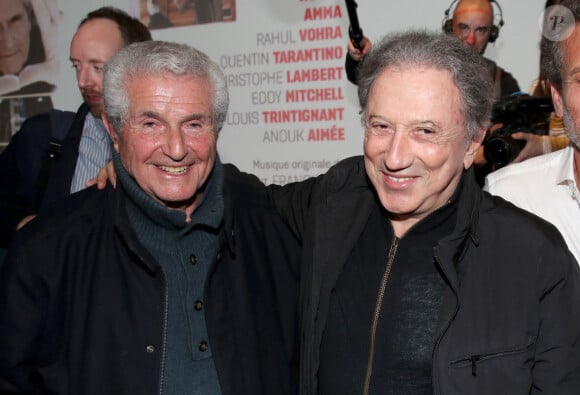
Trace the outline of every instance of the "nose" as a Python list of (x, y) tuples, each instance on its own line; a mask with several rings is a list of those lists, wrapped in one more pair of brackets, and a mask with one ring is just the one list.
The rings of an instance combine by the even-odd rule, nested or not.
[(89, 69), (89, 66), (79, 65), (77, 71), (77, 80), (79, 88), (83, 89), (84, 88), (90, 88), (94, 86), (94, 78), (93, 78)]
[(473, 46), (475, 43), (475, 33), (474, 31), (470, 31), (468, 35), (466, 36), (464, 40), (468, 45)]
[(15, 43), (13, 35), (11, 33), (10, 29), (4, 23), (0, 23), (0, 48), (4, 51), (8, 50), (14, 47)]
[(174, 161), (180, 161), (184, 159), (187, 154), (186, 144), (185, 143), (183, 134), (180, 130), (175, 128), (171, 128), (166, 134), (166, 139), (163, 152)]
[(408, 167), (412, 164), (413, 158), (412, 150), (410, 138), (407, 133), (401, 132), (395, 132), (390, 141), (385, 152), (384, 162), (387, 169), (391, 171), (395, 171), (404, 169)]

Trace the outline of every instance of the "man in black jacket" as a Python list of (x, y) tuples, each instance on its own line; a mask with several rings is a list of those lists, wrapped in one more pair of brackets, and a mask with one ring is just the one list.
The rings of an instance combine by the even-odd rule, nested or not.
[(27, 221), (46, 205), (84, 188), (87, 181), (96, 175), (97, 170), (110, 160), (112, 151), (109, 139), (100, 118), (103, 110), (102, 93), (102, 68), (117, 50), (134, 42), (151, 40), (151, 35), (143, 24), (120, 10), (110, 7), (103, 7), (91, 12), (80, 24), (71, 42), (70, 58), (76, 72), (77, 82), (84, 102), (75, 114), (70, 112), (55, 112), (44, 114), (28, 119), (13, 137), (9, 145), (0, 155), (0, 166), (3, 170), (0, 175), (0, 248), (6, 248), (17, 228)]
[(296, 240), (272, 208), (258, 179), (221, 164), (216, 152), (218, 134), (225, 119), (229, 101), (225, 77), (217, 65), (204, 54), (184, 45), (150, 41), (126, 46), (106, 65), (104, 76), (105, 125), (114, 143), (113, 159), (120, 187), (99, 191), (92, 187), (73, 195), (44, 212), (17, 233), (0, 275), (0, 392), (68, 394), (164, 394), (283, 395), (295, 393), (293, 359), (296, 346), (297, 298), (297, 265), (301, 251)]
[(557, 230), (545, 221), (481, 190), (476, 183), (471, 168), (473, 157), (483, 138), (492, 108), (491, 81), (481, 57), (451, 36), (412, 32), (388, 37), (373, 47), (359, 71), (358, 93), (365, 127), (364, 156), (345, 159), (317, 178), (270, 190), (274, 204), (303, 244), (303, 268), (301, 276), (301, 342), (300, 393), (304, 395), (331, 394), (577, 394), (580, 383), (580, 270)]

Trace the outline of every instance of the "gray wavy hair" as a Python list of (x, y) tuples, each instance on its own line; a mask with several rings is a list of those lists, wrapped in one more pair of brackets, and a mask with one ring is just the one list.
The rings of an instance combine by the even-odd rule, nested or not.
[(449, 71), (455, 84), (459, 91), (468, 139), (473, 140), (480, 137), (480, 129), (489, 127), (493, 104), (493, 82), (482, 56), (457, 39), (447, 34), (441, 33), (430, 33), (426, 31), (409, 31), (401, 33), (396, 33), (385, 36), (381, 41), (374, 45), (367, 55), (358, 71), (358, 93), (363, 125), (366, 119), (366, 108), (371, 88), (378, 75), (387, 68), (417, 67), (426, 67)]
[(229, 97), (225, 77), (218, 65), (209, 58), (206, 54), (187, 45), (161, 41), (147, 41), (132, 44), (122, 49), (105, 65), (103, 80), (103, 95), (106, 114), (108, 119), (116, 133), (120, 133), (126, 121), (129, 108), (129, 99), (126, 86), (127, 81), (149, 75), (159, 75), (170, 73), (176, 76), (187, 76), (195, 78), (207, 78), (210, 82), (213, 89), (213, 121), (216, 132), (220, 131), (225, 120), (229, 104)]

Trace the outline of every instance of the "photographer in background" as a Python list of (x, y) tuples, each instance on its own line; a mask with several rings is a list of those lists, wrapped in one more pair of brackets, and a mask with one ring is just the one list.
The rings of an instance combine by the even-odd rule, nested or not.
[(578, 235), (580, 228), (580, 194), (577, 186), (580, 179), (580, 99), (580, 86), (576, 81), (580, 74), (580, 15), (569, 11), (579, 9), (580, 0), (566, 0), (561, 2), (559, 7), (552, 8), (545, 18), (562, 17), (561, 13), (566, 13), (569, 17), (573, 15), (574, 21), (561, 30), (559, 37), (553, 38), (542, 37), (542, 67), (549, 81), (556, 115), (563, 118), (565, 132), (571, 143), (567, 148), (508, 166), (490, 174), (486, 178), (484, 188), (493, 194), (499, 195), (519, 206), (542, 217), (553, 224), (559, 229), (576, 259), (580, 259), (580, 239)]
[(488, 135), (484, 142), (484, 156), (494, 171), (512, 162), (524, 151), (527, 145), (526, 141), (520, 138), (514, 138), (514, 135), (538, 136), (541, 140), (550, 130), (550, 118), (553, 108), (551, 97), (536, 97), (522, 94), (503, 98), (494, 105), (491, 121), (493, 125), (498, 125), (493, 133)]
[[(549, 124), (545, 129), (545, 133), (539, 134), (522, 131), (515, 132), (509, 136), (522, 144), (522, 148), (509, 163), (517, 163), (533, 157), (562, 149), (566, 147), (569, 143), (569, 138), (564, 134), (562, 119), (552, 112), (548, 114)], [(546, 73), (542, 68), (542, 52), (540, 55), (540, 73), (538, 78), (534, 81), (530, 90), (530, 95), (535, 97), (551, 99), (550, 85)], [(488, 167), (482, 171), (481, 169), (486, 163), (485, 155), (482, 151), (477, 154), (474, 164), (481, 170), (480, 171), (484, 176), (491, 171)], [(544, 7), (545, 10), (554, 5), (560, 4), (558, 0), (547, 0)], [(498, 124), (492, 131), (499, 127)]]
[[(499, 4), (495, 1), (483, 0), (459, 0), (453, 12), (453, 16), (450, 20), (446, 18), (455, 2), (454, 0), (445, 12), (445, 19), (443, 23), (443, 30), (459, 39), (483, 56), (488, 43), (493, 43), (497, 40), (500, 30), (504, 23)], [(494, 95), (495, 99), (521, 91), (517, 82), (510, 73), (506, 71), (491, 60), (484, 57), (485, 62), (494, 82)], [(498, 25), (494, 24), (494, 16), (492, 3), (495, 3), (500, 11), (499, 20)]]
[[(452, 35), (463, 42), (478, 53), (483, 54), (489, 42), (493, 43), (498, 37), (500, 28), (504, 23), (501, 13), (498, 25), (494, 25), (494, 14), (490, 0), (454, 0), (446, 10), (442, 28), (447, 33)], [(493, 61), (484, 57), (487, 68), (494, 81), (494, 95), (495, 99), (520, 91), (520, 87), (511, 74), (500, 67)], [(349, 40), (345, 64), (345, 70), (348, 78), (352, 83), (357, 84), (356, 77), (358, 67), (372, 46), (368, 38), (364, 36), (361, 49), (356, 49)], [(451, 19), (447, 18), (453, 6), (457, 2)]]
[[(499, 169), (511, 163), (516, 163), (535, 156), (552, 151), (542, 145), (547, 144), (550, 149), (551, 139), (558, 140), (559, 137), (549, 135), (552, 128), (553, 108), (551, 97), (539, 97), (522, 94), (504, 97), (494, 104), (491, 121), (492, 126), (486, 133), (486, 137), (477, 152), (474, 159), (476, 178), (479, 184), (483, 187), (485, 177), (490, 173)], [(564, 146), (568, 143), (568, 139), (564, 136), (565, 141)]]

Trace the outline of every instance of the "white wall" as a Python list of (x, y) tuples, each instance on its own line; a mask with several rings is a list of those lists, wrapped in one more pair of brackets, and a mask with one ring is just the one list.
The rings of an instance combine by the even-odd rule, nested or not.
[[(514, 75), (523, 90), (527, 91), (532, 81), (536, 78), (538, 73), (540, 30), (539, 20), (545, 1), (541, 0), (499, 0), (503, 13), (504, 25), (501, 29), (499, 37), (495, 44), (490, 44), (484, 55), (495, 61), (501, 66)], [(449, 6), (451, 1), (416, 0), (396, 1), (372, 0), (359, 0), (358, 4), (360, 22), (366, 35), (373, 39), (381, 37), (385, 32), (412, 27), (418, 28), (441, 29), (444, 12)], [(494, 11), (499, 10), (494, 5)], [(496, 21), (499, 20), (496, 11)]]
[[(223, 160), (237, 164), (241, 169), (258, 174), (264, 181), (282, 183), (320, 173), (336, 160), (362, 152), (362, 130), (359, 120), (355, 88), (344, 78), (315, 82), (289, 83), (288, 73), (315, 68), (326, 69), (343, 67), (343, 57), (316, 62), (274, 63), (274, 52), (318, 47), (339, 48), (344, 52), (348, 22), (346, 8), (343, 0), (236, 0), (236, 21), (202, 25), (196, 25), (153, 31), (154, 38), (184, 42), (203, 50), (218, 62), (240, 54), (259, 53), (268, 57), (268, 63), (239, 67), (226, 67), (225, 72), (232, 75), (254, 72), (279, 72), (284, 81), (277, 84), (248, 87), (232, 87), (230, 114), (237, 114), (237, 120), (230, 119), (220, 136), (219, 149)], [(540, 34), (538, 21), (544, 2), (539, 0), (502, 0), (504, 24), (495, 46), (489, 46), (485, 54), (514, 75), (523, 90), (527, 90), (538, 71), (538, 45)], [(375, 0), (359, 0), (359, 20), (365, 34), (374, 41), (389, 31), (411, 28), (425, 28), (439, 30), (448, 1), (418, 0), (395, 1)], [(56, 108), (75, 110), (81, 101), (74, 78), (74, 74), (68, 63), (68, 45), (79, 21), (89, 11), (101, 5), (113, 5), (126, 10), (137, 10), (140, 0), (112, 0), (107, 2), (79, 0), (60, 0), (60, 6), (66, 16), (59, 33), (62, 66), (53, 100)], [(289, 122), (267, 123), (263, 112), (290, 109), (341, 108), (342, 118), (321, 122)], [(288, 89), (329, 88), (344, 95), (344, 99), (290, 103), (284, 99)], [(300, 29), (338, 26), (342, 37), (300, 42)], [(327, 18), (320, 20), (305, 20), (306, 10), (339, 5), (342, 18)], [(312, 129), (343, 129), (343, 135), (337, 134), (335, 141), (309, 141), (305, 138)], [(257, 41), (265, 33), (290, 34), (295, 43), (265, 44)], [(280, 100), (270, 104), (256, 104), (254, 97), (269, 94), (280, 94)], [(299, 141), (268, 141), (265, 137), (271, 132), (281, 138), (294, 136)], [(256, 121), (246, 125), (240, 121), (249, 112)]]

